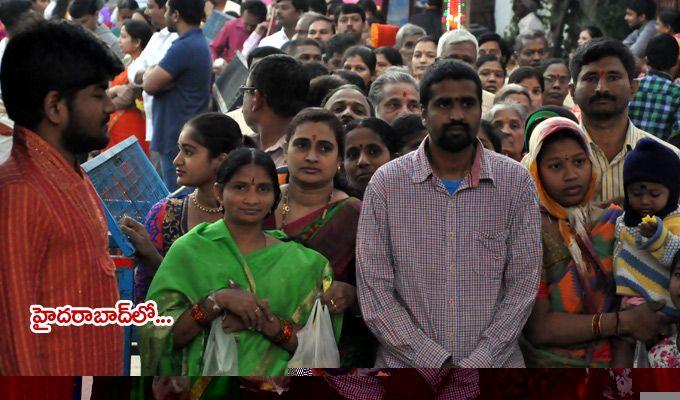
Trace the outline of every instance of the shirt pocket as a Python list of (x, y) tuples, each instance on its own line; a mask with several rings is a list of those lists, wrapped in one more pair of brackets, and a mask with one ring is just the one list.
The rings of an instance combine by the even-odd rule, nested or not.
[(475, 272), (493, 281), (501, 281), (506, 263), (507, 247), (507, 240), (509, 232), (506, 230), (501, 231), (491, 232), (474, 231), (474, 256), (475, 260), (474, 267)]

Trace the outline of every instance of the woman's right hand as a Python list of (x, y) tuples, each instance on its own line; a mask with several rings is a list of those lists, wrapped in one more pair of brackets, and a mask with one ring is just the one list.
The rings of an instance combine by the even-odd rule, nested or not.
[(656, 302), (645, 303), (630, 309), (621, 313), (624, 331), (637, 340), (647, 342), (658, 339), (659, 337), (667, 334), (673, 319), (660, 311), (665, 304), (664, 299)]
[(258, 297), (252, 293), (239, 289), (223, 289), (215, 292), (215, 299), (217, 303), (222, 309), (226, 309), (242, 319), (248, 329), (254, 329), (258, 331), (262, 331), (267, 323), (274, 320), (274, 316), (270, 309), (267, 301)]

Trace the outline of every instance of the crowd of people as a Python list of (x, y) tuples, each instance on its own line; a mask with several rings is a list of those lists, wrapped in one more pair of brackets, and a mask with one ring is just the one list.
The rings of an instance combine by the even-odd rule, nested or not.
[[(102, 204), (80, 163), (134, 134), (172, 194), (156, 202), (143, 222), (126, 216), (117, 222), (135, 249), (134, 301), (155, 300), (159, 315), (175, 319), (171, 326), (148, 324), (138, 328), (142, 375), (201, 375), (207, 358), (206, 343), (213, 327), (236, 336), (239, 376), (326, 375), (330, 388), (346, 398), (381, 398), (389, 368), (413, 367), (439, 398), (474, 398), (480, 394), (480, 367), (586, 368), (680, 367), (677, 324), (680, 312), (680, 11), (657, 10), (653, 0), (629, 0), (625, 20), (633, 31), (623, 41), (608, 37), (596, 26), (583, 27), (575, 49), (556, 49), (527, 8), (513, 44), (493, 31), (444, 30), (429, 17), (438, 16), (440, 3), (428, 0), (428, 11), (399, 28), (387, 26), (372, 0), (349, 3), (308, 0), (246, 0), (239, 5), (229, 0), (148, 0), (144, 11), (132, 0), (105, 7), (99, 0), (45, 1), (9, 0), (0, 3), (0, 18), (7, 32), (0, 45), (2, 99), (6, 113), (0, 144), (0, 303), (7, 312), (0, 323), (1, 375), (119, 375), (122, 370), (122, 326), (59, 326), (47, 335), (29, 331), (32, 306), (113, 307), (119, 296)], [(330, 314), (341, 369), (287, 368), (318, 297)], [(249, 68), (235, 109), (221, 113), (213, 97), (213, 82), (239, 57)], [(626, 369), (612, 372), (607, 398), (631, 398), (630, 376)], [(195, 381), (192, 386), (206, 397), (232, 386), (229, 380)], [(212, 39), (205, 38), (202, 27), (214, 12), (230, 18)], [(379, 43), (384, 32), (392, 32), (392, 44)], [(540, 379), (559, 379), (546, 369)]]

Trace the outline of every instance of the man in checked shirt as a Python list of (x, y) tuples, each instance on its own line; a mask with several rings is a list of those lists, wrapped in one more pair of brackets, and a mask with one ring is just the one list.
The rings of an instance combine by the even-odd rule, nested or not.
[[(540, 219), (536, 188), (527, 170), (507, 157), (485, 150), (476, 136), (480, 124), (482, 89), (480, 79), (472, 68), (458, 61), (445, 60), (434, 65), (421, 80), (420, 95), (423, 122), (429, 134), (417, 150), (386, 164), (375, 173), (366, 190), (357, 239), (357, 292), (365, 321), (380, 343), (375, 367), (407, 367), (430, 368), (453, 367), (475, 368), (498, 367), (523, 367), (524, 363), (517, 339), (530, 313), (538, 288), (541, 260)], [(454, 369), (459, 372), (460, 384), (470, 386), (466, 399), (476, 396), (476, 375)]]

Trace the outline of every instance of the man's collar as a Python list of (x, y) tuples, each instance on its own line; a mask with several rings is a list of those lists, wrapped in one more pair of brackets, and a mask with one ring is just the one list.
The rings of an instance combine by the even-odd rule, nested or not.
[(664, 79), (671, 81), (673, 81), (673, 79), (671, 75), (665, 72), (656, 70), (649, 70), (647, 73), (647, 75), (652, 75), (657, 76)]
[[(476, 150), (472, 165), (470, 171), (470, 187), (477, 187), (482, 179), (494, 180), (492, 169), (489, 160), (489, 156), (485, 154), (484, 147), (478, 139), (475, 144)], [(433, 169), (428, 156), (428, 149), (430, 138), (428, 135), (423, 141), (413, 155), (413, 161), (414, 169), (412, 175), (412, 183), (422, 183), (433, 174)]]
[[(634, 131), (636, 128), (630, 119), (628, 119), (628, 123), (626, 129), (624, 145), (628, 150), (632, 150), (634, 143)], [(596, 144), (593, 140), (590, 134), (589, 134), (585, 125), (582, 120), (581, 126), (587, 138), (590, 145)]]
[(286, 136), (284, 133), (273, 145), (263, 151), (267, 152), (273, 152), (279, 149), (283, 149), (286, 141)]

